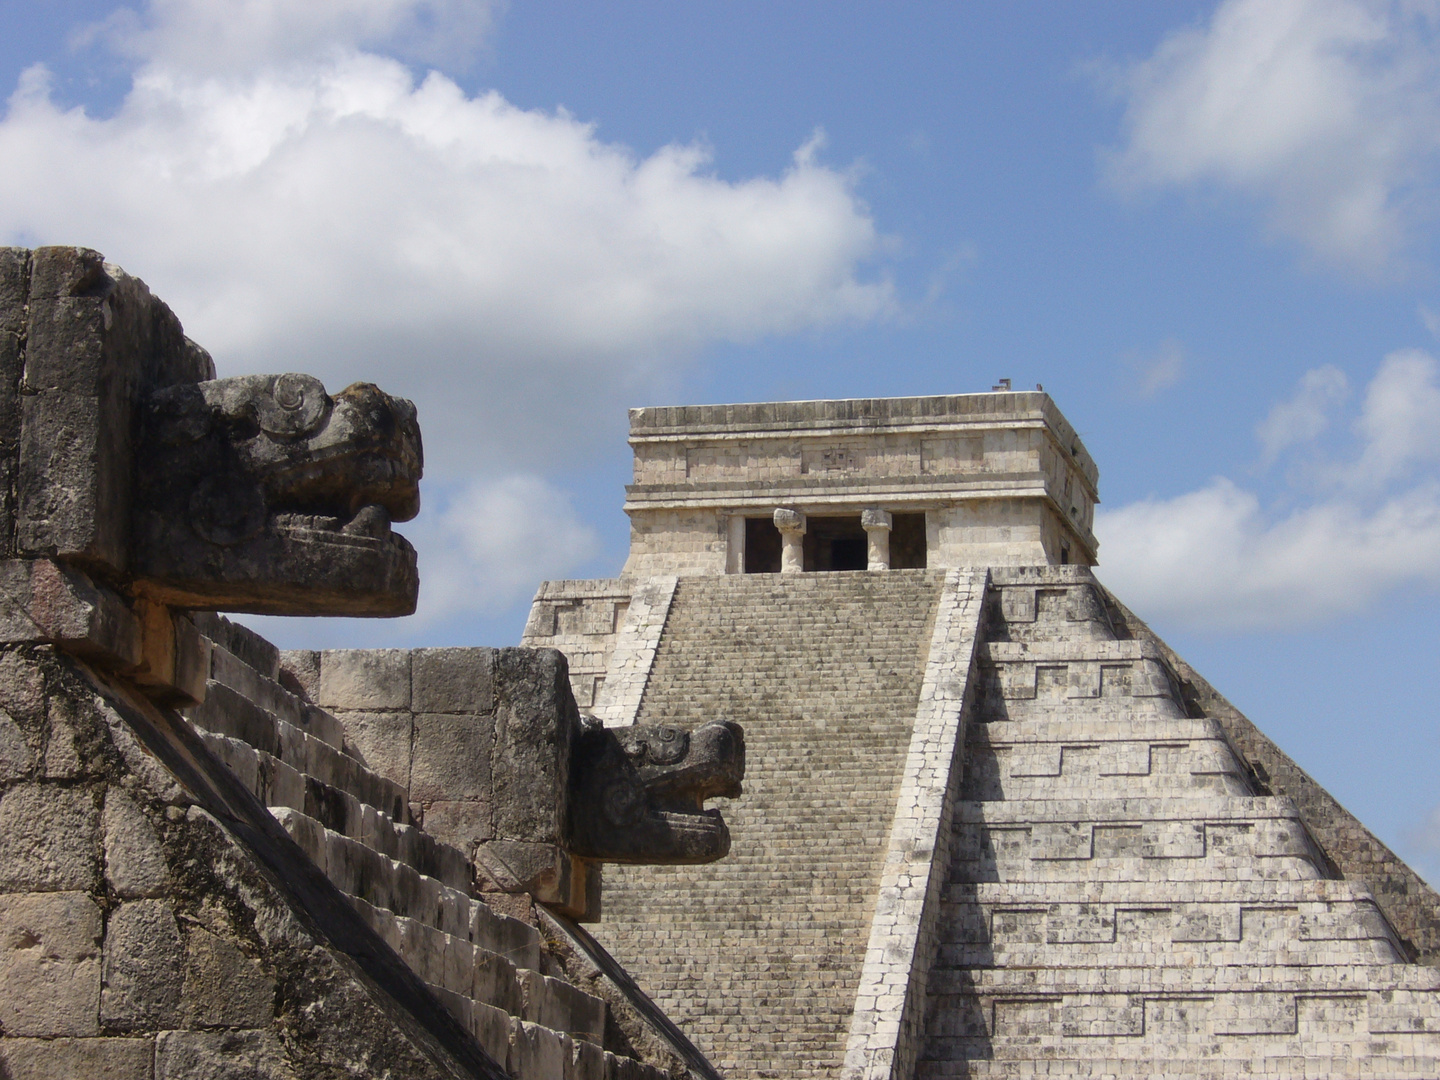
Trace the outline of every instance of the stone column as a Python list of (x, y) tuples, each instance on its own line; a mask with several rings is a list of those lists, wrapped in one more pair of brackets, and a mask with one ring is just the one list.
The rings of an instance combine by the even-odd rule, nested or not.
[(729, 515), (727, 527), (726, 574), (744, 574), (746, 527), (746, 516), (737, 513)]
[(868, 508), (862, 511), (861, 523), (867, 535), (868, 543), (867, 569), (873, 571), (890, 569), (890, 553), (889, 538), (893, 523), (892, 515), (880, 508)]
[(806, 519), (804, 514), (794, 509), (779, 508), (774, 511), (773, 520), (782, 537), (781, 572), (786, 573), (797, 573), (803, 571), (804, 556), (803, 551), (803, 539), (806, 529)]

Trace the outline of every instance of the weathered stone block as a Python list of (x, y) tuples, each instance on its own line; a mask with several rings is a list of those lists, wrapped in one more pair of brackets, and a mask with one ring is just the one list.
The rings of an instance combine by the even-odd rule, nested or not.
[(284, 650), (279, 653), (279, 681), (293, 692), (297, 692), (307, 700), (318, 701), (320, 692), (321, 653), (317, 650)]
[(411, 702), (410, 650), (396, 649), (368, 650), (326, 650), (321, 657), (320, 686), (318, 704), (329, 709), (366, 710), (409, 709)]
[(9, 1038), (0, 1040), (0, 1074), (11, 1080), (80, 1080), (84, 1078), (102, 1078), (106, 1080), (151, 1080), (155, 1044), (152, 1037), (136, 1038), (65, 1038), (53, 1039)]
[(18, 478), (17, 550), (25, 554), (71, 558), (123, 573), (128, 561), (128, 515), (129, 499), (130, 447), (113, 408), (99, 396), (47, 390), (22, 399), (22, 421)]
[(558, 846), (500, 839), (479, 845), (475, 854), (476, 870), (503, 892), (527, 892), (542, 902), (569, 903), (570, 897), (571, 860), (567, 852)]
[(510, 1028), (514, 1021), (507, 1010), (490, 1006), (476, 1000), (471, 1007), (471, 1032), (493, 1059), (502, 1064), (507, 1060), (509, 1047)]
[(169, 879), (164, 852), (153, 826), (137, 804), (122, 789), (112, 786), (106, 793), (102, 822), (104, 838), (105, 876), (117, 895), (125, 899), (158, 896), (165, 888)]
[(40, 891), (87, 890), (95, 887), (98, 870), (98, 816), (91, 791), (32, 783), (17, 785), (0, 797), (0, 891)]
[(411, 782), (412, 736), (413, 724), (411, 714), (407, 712), (340, 712), (336, 714), (343, 726), (347, 748), (359, 758), (372, 771), (402, 787), (408, 788)]
[(557, 793), (569, 793), (570, 754), (580, 719), (569, 685), (567, 664), (563, 655), (556, 650), (507, 648), (496, 651), (495, 745), (490, 767), (493, 779), (496, 835), (502, 838), (542, 843), (562, 843), (568, 811), (568, 800)]
[(0, 903), (0, 1026), (8, 1036), (73, 1036), (97, 1034), (101, 978), (100, 950), (101, 914), (96, 904), (82, 892), (7, 895)]
[(534, 971), (520, 971), (518, 975), (524, 1002), (524, 1019), (554, 1030), (582, 1036), (597, 1043), (602, 1043), (604, 1038), (606, 1007), (603, 1001), (586, 994), (562, 980), (551, 978)]
[(0, 783), (8, 783), (28, 776), (35, 765), (34, 754), (22, 730), (11, 715), (0, 708)]
[(19, 336), (25, 325), (25, 310), (29, 284), (31, 254), (28, 249), (16, 247), (0, 247), (0, 331)]
[(226, 1032), (169, 1031), (161, 1033), (156, 1042), (154, 1080), (295, 1080), (295, 1074), (290, 1066), (280, 1039), (270, 1031), (238, 1031)]
[(495, 650), (487, 648), (428, 648), (414, 650), (412, 654), (412, 709), (418, 713), (490, 713), (494, 707), (493, 681)]
[(552, 1080), (568, 1078), (573, 1053), (571, 1040), (566, 1036), (531, 1023), (517, 1021), (512, 1025), (507, 1066), (509, 1072), (518, 1080)]
[(443, 843), (452, 845), (469, 854), (475, 844), (494, 838), (493, 810), (489, 800), (465, 801), (442, 800), (426, 804), (424, 812), (424, 828)]
[(0, 561), (0, 592), (11, 599), (0, 614), (0, 642), (56, 643), (66, 650), (122, 669), (134, 666), (141, 658), (141, 634), (138, 622), (118, 595), (96, 585), (79, 570), (44, 559)]
[(23, 724), (43, 722), (47, 714), (47, 691), (44, 674), (27, 650), (13, 649), (0, 656), (0, 706)]
[(572, 1064), (573, 1080), (605, 1080), (606, 1070), (605, 1052), (601, 1046), (595, 1043), (581, 1039), (574, 1039), (573, 1044), (573, 1059)]
[(139, 1030), (172, 1026), (178, 1021), (183, 983), (183, 949), (174, 913), (169, 904), (158, 900), (137, 900), (124, 903), (109, 916), (104, 953), (104, 989), (101, 1000), (101, 1015), (107, 1025), (117, 1030)]
[(491, 717), (484, 715), (422, 714), (415, 715), (410, 787), (411, 799), (423, 802), (438, 800), (465, 801), (489, 800), (491, 796), (491, 773), (490, 760), (495, 740), (495, 725)]
[(259, 962), (248, 957), (234, 944), (202, 928), (196, 927), (188, 932), (183, 989), (183, 1014), (188, 1025), (207, 1027), (225, 1026), (258, 1028), (268, 1025), (273, 1017), (275, 989), (274, 981), (265, 975)]

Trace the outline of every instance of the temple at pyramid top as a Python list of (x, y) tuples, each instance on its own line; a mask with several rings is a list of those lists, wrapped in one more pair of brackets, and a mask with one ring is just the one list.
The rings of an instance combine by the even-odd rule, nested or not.
[(957, 395), (631, 409), (629, 441), (634, 451), (634, 479), (624, 504), (633, 526), (625, 576), (722, 574), (1096, 563), (1097, 545), (1092, 529), (1099, 471), (1070, 424), (1045, 392), (999, 392)]

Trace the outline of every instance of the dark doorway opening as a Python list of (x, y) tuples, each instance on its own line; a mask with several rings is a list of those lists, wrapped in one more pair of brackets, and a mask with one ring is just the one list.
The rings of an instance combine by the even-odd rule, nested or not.
[(866, 570), (868, 563), (867, 538), (859, 515), (842, 517), (808, 517), (804, 544), (804, 570), (809, 571), (845, 571)]
[(782, 538), (771, 518), (746, 518), (746, 530), (744, 556), (744, 573), (778, 573), (781, 569)]
[(927, 567), (926, 526), (924, 512), (916, 513), (894, 513), (890, 542), (890, 565), (892, 569), (923, 569)]

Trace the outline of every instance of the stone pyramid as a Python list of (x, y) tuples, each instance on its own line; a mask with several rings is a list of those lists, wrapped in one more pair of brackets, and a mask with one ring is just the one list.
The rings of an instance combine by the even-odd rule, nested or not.
[(611, 725), (734, 718), (747, 729), (746, 795), (724, 807), (734, 837), (730, 857), (711, 866), (607, 867), (604, 914), (595, 932), (728, 1077), (1194, 1076), (1436, 1077), (1440, 1065), (1440, 898), (1113, 597), (1092, 573), (1097, 473), (1074, 432), (1044, 394), (997, 394), (632, 411), (631, 557), (620, 579), (542, 584), (523, 641), (564, 650), (579, 703)]

